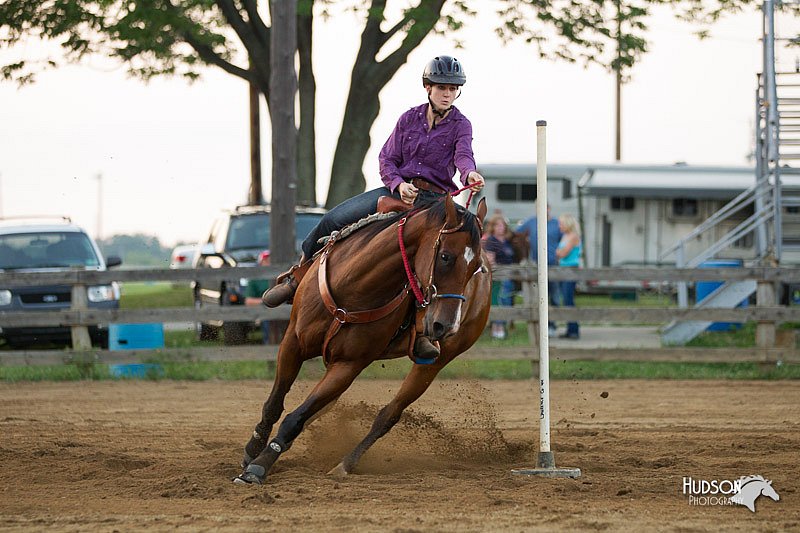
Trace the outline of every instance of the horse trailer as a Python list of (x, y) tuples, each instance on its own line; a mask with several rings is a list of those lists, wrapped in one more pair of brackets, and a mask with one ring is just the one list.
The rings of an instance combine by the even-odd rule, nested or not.
[[(548, 198), (554, 218), (563, 213), (571, 213), (579, 220), (584, 246), (583, 267), (675, 265), (675, 257), (665, 253), (675, 243), (755, 182), (755, 169), (751, 167), (694, 166), (680, 163), (675, 165), (587, 164), (548, 164)], [(491, 210), (503, 213), (514, 227), (523, 220), (535, 214), (536, 184), (536, 165), (531, 164), (482, 164), (479, 169), (487, 181), (483, 191)], [(752, 214), (752, 207), (739, 212), (709, 232), (692, 241), (686, 253), (689, 258), (707, 248), (730, 229)], [(717, 254), (717, 258), (749, 260), (755, 256), (753, 231)], [(800, 242), (800, 214), (797, 208), (784, 208), (784, 240)], [(800, 189), (800, 176), (789, 175), (783, 178), (783, 188)], [(800, 264), (800, 254), (784, 254), (782, 264)]]

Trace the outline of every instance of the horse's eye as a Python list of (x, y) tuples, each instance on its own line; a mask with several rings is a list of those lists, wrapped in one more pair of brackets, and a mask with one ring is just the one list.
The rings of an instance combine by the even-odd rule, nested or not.
[(442, 262), (446, 264), (450, 264), (453, 260), (453, 256), (451, 254), (447, 253), (441, 253), (440, 258)]

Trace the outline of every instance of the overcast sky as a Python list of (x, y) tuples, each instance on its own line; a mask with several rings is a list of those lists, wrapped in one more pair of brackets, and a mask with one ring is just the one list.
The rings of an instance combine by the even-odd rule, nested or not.
[[(65, 214), (96, 235), (99, 221), (102, 236), (132, 232), (156, 235), (167, 245), (200, 239), (218, 210), (245, 202), (249, 183), (248, 90), (243, 81), (210, 68), (201, 81), (190, 85), (180, 80), (159, 79), (146, 84), (126, 77), (124, 68), (97, 58), (85, 64), (39, 74), (37, 84), (20, 89), (9, 83), (0, 83), (0, 209), (4, 215)], [(424, 63), (435, 55), (450, 53), (464, 63), (469, 80), (456, 104), (473, 122), (475, 156), (479, 164), (535, 161), (535, 120), (548, 120), (548, 160), (553, 163), (609, 163), (614, 159), (614, 77), (602, 69), (540, 60), (534, 48), (521, 43), (502, 47), (485, 18), (471, 20), (461, 36), (466, 47), (455, 51), (448, 39), (429, 35), (381, 94), (381, 112), (371, 131), (373, 143), (364, 167), (369, 187), (378, 186), (377, 154), (401, 112), (426, 100), (419, 80)], [(761, 70), (761, 14), (739, 14), (713, 27), (711, 40), (699, 41), (685, 23), (677, 21), (663, 8), (650, 21), (651, 51), (636, 68), (623, 91), (623, 162), (746, 165), (753, 146), (756, 76)], [(317, 100), (318, 202), (324, 203), (330, 168), (361, 28), (355, 16), (345, 15), (316, 23), (314, 36)], [(270, 190), (269, 124), (263, 126), (265, 192)], [(779, 56), (783, 69), (793, 69), (798, 51)], [(102, 175), (102, 220), (98, 220), (98, 175)], [(16, 53), (35, 53), (33, 45)]]

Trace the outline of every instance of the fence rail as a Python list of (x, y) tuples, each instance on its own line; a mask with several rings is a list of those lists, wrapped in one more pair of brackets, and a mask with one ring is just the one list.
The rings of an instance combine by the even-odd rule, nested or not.
[[(619, 307), (593, 308), (551, 308), (551, 320), (570, 320), (598, 323), (662, 324), (674, 320), (684, 321), (757, 322), (757, 347), (752, 349), (632, 348), (594, 349), (590, 350), (551, 348), (551, 355), (556, 358), (579, 359), (730, 361), (800, 361), (796, 348), (775, 348), (775, 325), (785, 322), (800, 322), (800, 308), (776, 305), (774, 284), (800, 282), (800, 268), (761, 267), (692, 269), (666, 267), (662, 268), (554, 268), (549, 270), (549, 279), (553, 281), (573, 280), (634, 281), (653, 282), (755, 280), (759, 283), (757, 306), (731, 309), (717, 308), (712, 309)], [(55, 326), (72, 327), (74, 332), (85, 332), (87, 326), (114, 323), (229, 321), (244, 321), (288, 319), (292, 310), (287, 305), (273, 310), (260, 307), (228, 306), (192, 308), (132, 309), (103, 310), (87, 308), (80, 298), (73, 297), (73, 306), (70, 310), (33, 312), (0, 311), (0, 328)], [(243, 279), (272, 278), (285, 268), (280, 265), (270, 267), (182, 270), (159, 269), (51, 272), (0, 272), (0, 287), (51, 285), (72, 285), (73, 295), (84, 293), (86, 286), (119, 282), (139, 282), (156, 281), (185, 282), (195, 280), (206, 283)], [(91, 349), (86, 344), (86, 336), (73, 334), (82, 343), (69, 351), (40, 350), (0, 352), (0, 365), (17, 364), (49, 364), (74, 361), (89, 357), (102, 362), (141, 360), (155, 352), (137, 350), (118, 352)], [(537, 277), (535, 266), (498, 267), (494, 272), (495, 279), (513, 279), (522, 282), (526, 302), (520, 307), (493, 307), (489, 319), (525, 321), (532, 325), (538, 325), (538, 310), (535, 284)], [(162, 350), (158, 353), (177, 360), (268, 359), (275, 357), (276, 347), (252, 347), (199, 347)], [(536, 346), (496, 349), (474, 348), (465, 354), (465, 358), (537, 359)]]

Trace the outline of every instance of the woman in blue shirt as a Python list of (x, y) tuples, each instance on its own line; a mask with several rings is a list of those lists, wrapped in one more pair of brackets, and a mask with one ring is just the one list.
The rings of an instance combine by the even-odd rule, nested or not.
[[(571, 214), (564, 214), (559, 217), (559, 226), (562, 237), (555, 252), (560, 267), (579, 267), (582, 250), (581, 240), (577, 220)], [(574, 301), (576, 280), (559, 282), (559, 290), (562, 301), (561, 305), (565, 307), (575, 307)], [(565, 333), (558, 337), (562, 338), (579, 339), (579, 326), (577, 322), (569, 322)]]

